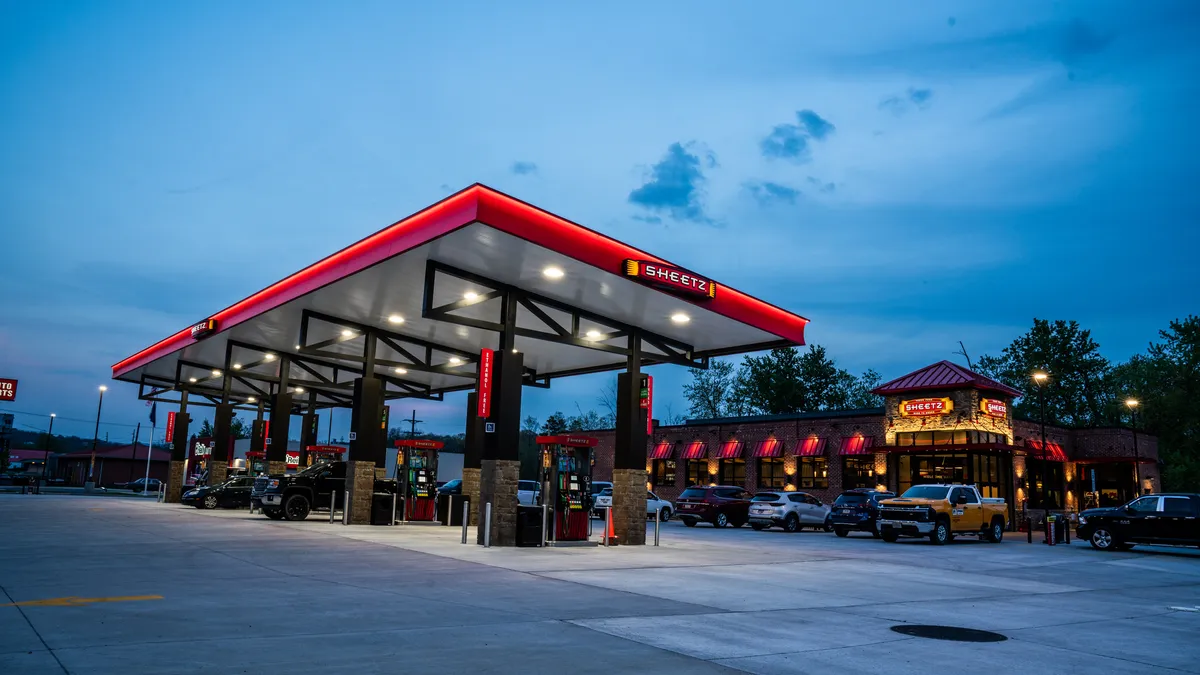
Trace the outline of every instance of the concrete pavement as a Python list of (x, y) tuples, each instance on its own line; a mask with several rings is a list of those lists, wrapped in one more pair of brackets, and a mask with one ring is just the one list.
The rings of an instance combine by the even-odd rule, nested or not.
[[(1104, 554), (1080, 544), (1053, 548), (1010, 538), (998, 546), (963, 539), (943, 548), (911, 540), (891, 545), (860, 535), (841, 540), (830, 534), (663, 526), (662, 547), (507, 549), (459, 545), (460, 529), (410, 525), (380, 527), (331, 525), (318, 514), (301, 523), (276, 522), (240, 511), (205, 511), (148, 501), (76, 496), (0, 495), (0, 589), (0, 673), (204, 672), (605, 673), (927, 673), (934, 668), (1009, 669), (1025, 673), (1200, 673), (1200, 611), (1186, 611), (1200, 605), (1200, 552), (1160, 549)], [(975, 645), (908, 637), (889, 630), (900, 623), (932, 623), (999, 631), (1008, 641)]]

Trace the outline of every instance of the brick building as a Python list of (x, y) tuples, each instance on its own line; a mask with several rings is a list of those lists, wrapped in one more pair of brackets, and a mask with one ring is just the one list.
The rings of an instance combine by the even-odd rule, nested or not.
[[(1043, 448), (1039, 422), (1012, 418), (1012, 400), (1022, 393), (945, 360), (882, 385), (874, 391), (884, 399), (883, 408), (698, 420), (691, 420), (680, 426), (657, 426), (647, 446), (647, 486), (662, 497), (673, 500), (688, 485), (713, 483), (741, 486), (752, 492), (768, 489), (804, 490), (829, 503), (844, 489), (864, 487), (902, 491), (918, 483), (959, 482), (977, 484), (985, 496), (1006, 498), (1014, 519), (1024, 507), (1042, 509), (1043, 482), (1050, 510), (1071, 512), (1093, 505), (1120, 505), (1135, 496), (1135, 475), (1140, 476), (1144, 493), (1159, 488), (1157, 441), (1153, 436), (1137, 433), (1121, 428), (1069, 429), (1047, 425)], [(600, 430), (594, 470), (596, 480), (608, 480), (612, 470), (613, 432)]]

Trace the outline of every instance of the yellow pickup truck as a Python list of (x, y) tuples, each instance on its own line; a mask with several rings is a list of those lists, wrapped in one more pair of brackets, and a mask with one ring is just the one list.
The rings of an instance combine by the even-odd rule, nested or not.
[(877, 523), (881, 537), (886, 542), (895, 542), (900, 537), (928, 537), (933, 544), (944, 545), (960, 534), (973, 536), (995, 543), (1001, 542), (1006, 528), (1007, 509), (1003, 499), (982, 498), (977, 489), (971, 485), (921, 485), (910, 488), (899, 497), (881, 501)]

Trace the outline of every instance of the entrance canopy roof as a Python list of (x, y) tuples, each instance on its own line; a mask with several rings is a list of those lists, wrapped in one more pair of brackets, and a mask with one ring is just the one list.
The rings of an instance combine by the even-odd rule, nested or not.
[(181, 388), (216, 403), (225, 393), (233, 403), (252, 403), (278, 392), (283, 380), (299, 400), (313, 396), (316, 407), (350, 405), (353, 381), (369, 368), (385, 383), (385, 398), (417, 397), (440, 398), (444, 392), (474, 389), (481, 349), (497, 349), (501, 330), (511, 325), (515, 349), (523, 353), (526, 385), (547, 386), (552, 378), (624, 368), (639, 336), (641, 364), (671, 363), (705, 368), (710, 357), (803, 343), (806, 319), (481, 185), (475, 185), (378, 232), (114, 364), (113, 378), (141, 384), (141, 398), (160, 400)]

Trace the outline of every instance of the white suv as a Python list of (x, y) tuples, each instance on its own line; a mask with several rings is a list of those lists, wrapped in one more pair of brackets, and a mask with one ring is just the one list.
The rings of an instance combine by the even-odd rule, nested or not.
[(761, 530), (778, 525), (788, 532), (796, 532), (805, 527), (811, 527), (829, 532), (833, 530), (830, 507), (808, 493), (780, 491), (782, 492), (760, 492), (752, 498), (749, 509), (749, 522), (754, 530)]
[[(647, 519), (654, 519), (657, 513), (661, 510), (663, 523), (670, 520), (673, 510), (673, 506), (670, 501), (659, 498), (652, 492), (647, 492)], [(596, 496), (595, 503), (595, 509), (603, 514), (604, 509), (611, 508), (612, 502), (612, 488), (605, 488)]]

